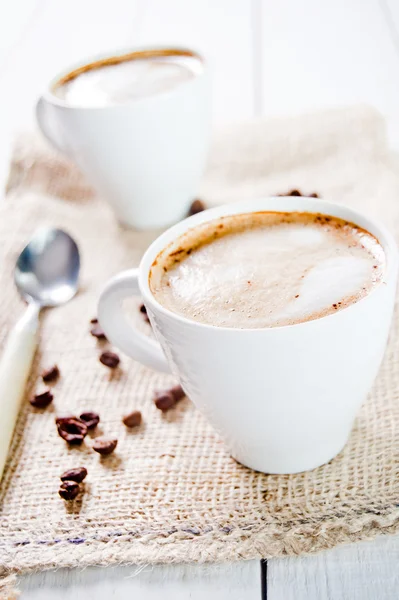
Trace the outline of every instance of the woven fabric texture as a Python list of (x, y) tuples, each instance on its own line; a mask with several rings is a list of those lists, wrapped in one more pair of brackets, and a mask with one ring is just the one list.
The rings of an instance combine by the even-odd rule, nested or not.
[[(360, 412), (348, 443), (341, 454), (326, 465), (309, 472), (287, 476), (264, 475), (236, 464), (213, 429), (187, 399), (164, 415), (155, 408), (151, 399), (154, 389), (165, 387), (173, 382), (169, 376), (158, 374), (123, 356), (120, 369), (112, 373), (98, 361), (99, 352), (109, 346), (89, 335), (89, 321), (95, 314), (99, 289), (112, 274), (138, 264), (141, 254), (155, 234), (132, 232), (118, 226), (105, 202), (98, 198), (75, 168), (35, 138), (24, 137), (18, 140), (12, 160), (7, 196), (0, 209), (1, 296), (0, 341), (1, 345), (24, 307), (13, 285), (12, 270), (17, 255), (38, 225), (55, 225), (67, 229), (77, 240), (83, 257), (80, 293), (67, 305), (42, 313), (41, 340), (14, 435), (0, 491), (0, 574), (41, 569), (122, 563), (140, 563), (238, 560), (316, 552), (340, 544), (399, 531), (399, 344), (397, 318), (383, 366), (369, 399)], [(248, 123), (216, 134), (201, 195), (210, 204), (284, 192), (294, 188), (347, 204), (384, 220), (399, 239), (399, 172), (396, 160), (387, 150), (383, 120), (370, 109), (360, 107), (295, 118)], [(97, 410), (101, 415), (100, 432), (119, 439), (116, 453), (104, 459), (91, 450), (90, 434), (81, 447), (69, 447), (57, 434), (54, 419), (56, 412), (81, 413), (85, 410)], [(54, 403), (45, 410), (33, 409), (27, 398), (40, 387), (40, 370), (54, 363), (58, 364), (62, 375), (54, 387)], [(68, 468), (83, 465), (89, 470), (84, 493), (71, 503), (58, 497), (59, 475)], [(123, 414), (133, 409), (142, 410), (144, 425), (129, 432), (120, 421)], [(152, 334), (138, 311), (139, 299), (133, 299), (127, 308), (142, 330)]]

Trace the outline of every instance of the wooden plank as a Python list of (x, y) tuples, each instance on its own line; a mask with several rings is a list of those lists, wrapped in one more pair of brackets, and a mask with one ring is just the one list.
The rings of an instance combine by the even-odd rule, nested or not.
[(167, 44), (188, 46), (203, 52), (212, 67), (213, 79), (213, 117), (215, 123), (226, 123), (253, 117), (255, 102), (254, 93), (253, 48), (253, 32), (252, 3), (247, 0), (189, 0), (146, 0), (144, 13), (141, 19), (139, 29), (131, 43), (148, 44)]
[(0, 3), (0, 69), (17, 43), (22, 37), (24, 32), (35, 19), (37, 12), (40, 12), (41, 4), (40, 0), (19, 0), (18, 5), (14, 4), (8, 5), (8, 3)]
[(397, 108), (399, 101), (399, 58), (378, 0), (337, 0), (328, 3), (317, 0), (303, 0), (299, 2), (284, 0), (277, 2), (266, 0), (262, 5), (263, 88), (264, 114), (294, 114), (325, 106), (368, 103), (378, 108), (390, 121), (392, 139), (399, 145), (399, 115)]
[(399, 54), (399, 3), (395, 0), (379, 0), (379, 4), (388, 24), (391, 34), (392, 41), (396, 48), (397, 54)]
[(22, 591), (21, 600), (110, 600), (126, 600), (126, 598), (136, 598), (144, 600), (188, 600), (260, 600), (261, 592), (260, 565), (259, 561), (247, 561), (226, 565), (198, 565), (143, 567), (88, 568), (83, 571), (64, 569), (27, 576), (21, 579), (20, 587)]
[(399, 536), (385, 536), (372, 541), (344, 546), (313, 556), (297, 557), (269, 560), (267, 569), (268, 585), (267, 600), (397, 600), (399, 585)]

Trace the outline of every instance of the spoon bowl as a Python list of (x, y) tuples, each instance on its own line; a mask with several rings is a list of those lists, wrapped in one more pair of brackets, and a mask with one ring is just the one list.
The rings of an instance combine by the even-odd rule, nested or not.
[(80, 263), (79, 251), (76, 242), (65, 232), (59, 229), (43, 228), (37, 230), (31, 240), (23, 250), (17, 261), (14, 273), (14, 280), (19, 292), (23, 298), (29, 302), (33, 302), (43, 307), (53, 307), (64, 303), (71, 299), (77, 292)]

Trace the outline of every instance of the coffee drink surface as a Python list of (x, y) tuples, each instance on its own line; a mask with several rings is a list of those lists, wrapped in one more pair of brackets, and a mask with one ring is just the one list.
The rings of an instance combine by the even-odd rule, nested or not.
[(191, 320), (219, 327), (244, 328), (262, 328), (296, 324), (323, 317), (345, 308), (367, 295), (381, 282), (385, 269), (385, 254), (377, 239), (368, 232), (350, 222), (321, 214), (297, 213), (259, 212), (224, 217), (204, 224), (190, 230), (159, 254), (150, 271), (150, 288), (157, 301), (166, 308)]
[(110, 105), (118, 105), (167, 91), (191, 79), (202, 72), (202, 63), (200, 58), (190, 53), (173, 54), (160, 51), (136, 52), (125, 57), (115, 58), (97, 62), (81, 68), (65, 77), (56, 84), (53, 90), (54, 94), (70, 106), (83, 107), (102, 107)]

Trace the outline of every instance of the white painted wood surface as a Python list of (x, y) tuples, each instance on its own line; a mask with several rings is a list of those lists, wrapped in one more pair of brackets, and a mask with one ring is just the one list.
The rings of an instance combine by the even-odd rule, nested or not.
[[(168, 43), (195, 46), (208, 58), (213, 70), (213, 118), (216, 125), (263, 115), (294, 114), (327, 106), (360, 102), (373, 104), (387, 117), (391, 141), (399, 149), (399, 0), (337, 0), (328, 3), (311, 0), (116, 0), (69, 0), (65, 2), (50, 0), (20, 0), (0, 4), (0, 184), (5, 179), (11, 139), (16, 131), (33, 127), (33, 103), (51, 76), (65, 66), (83, 56), (131, 45)], [(260, 598), (259, 561), (239, 565), (148, 568), (138, 573), (132, 568), (66, 570), (29, 576), (22, 580), (23, 600), (137, 598), (144, 600), (162, 597), (166, 600), (197, 599), (205, 597), (231, 600)], [(277, 559), (268, 562), (268, 600), (393, 600), (399, 597), (398, 575), (399, 537), (386, 537), (376, 541), (341, 548), (313, 557)]]
[(372, 104), (388, 116), (398, 119), (399, 88), (399, 54), (392, 38), (392, 30), (387, 27), (387, 13), (382, 10), (377, 0), (336, 0), (332, 2), (320, 2), (316, 0), (302, 0), (296, 3), (289, 0), (280, 0), (280, 2), (262, 2), (263, 89), (264, 111), (273, 114), (292, 114), (325, 106), (352, 104), (366, 102)]
[(138, 44), (171, 44), (193, 47), (203, 53), (211, 66), (213, 94), (213, 120), (217, 125), (253, 117), (254, 111), (254, 86), (252, 8), (252, 0), (168, 0), (164, 1), (148, 0), (144, 3), (145, 9), (141, 15), (140, 24), (129, 43)]
[[(332, 2), (321, 2), (317, 0), (303, 0), (296, 2), (289, 0), (280, 0), (280, 2), (262, 2), (263, 94), (263, 109), (269, 114), (294, 114), (300, 111), (308, 111), (323, 106), (353, 104), (366, 102), (375, 106), (389, 119), (391, 140), (399, 140), (399, 49), (392, 36), (393, 29), (386, 24), (391, 15), (382, 10), (378, 0), (336, 0)], [(392, 5), (399, 6), (397, 0), (392, 0)]]
[(397, 600), (399, 596), (399, 538), (395, 536), (383, 536), (373, 541), (359, 543), (338, 548), (317, 555), (298, 558), (288, 558), (268, 561), (268, 587), (267, 600)]
[(65, 569), (57, 571), (33, 575), (25, 578), (21, 586), (21, 600), (111, 600), (125, 600), (129, 598), (140, 600), (204, 600), (260, 600), (260, 561), (247, 561), (229, 565), (209, 565), (142, 567), (120, 567), (104, 569), (98, 568), (89, 568), (83, 571), (71, 572)]

